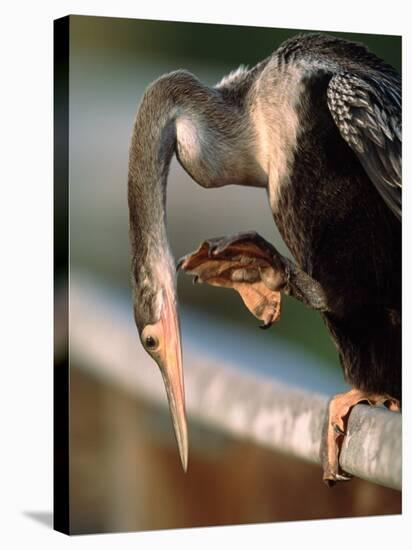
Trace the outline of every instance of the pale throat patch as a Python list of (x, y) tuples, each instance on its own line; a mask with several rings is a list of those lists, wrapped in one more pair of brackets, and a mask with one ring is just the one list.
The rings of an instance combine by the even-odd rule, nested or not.
[(201, 144), (199, 132), (199, 128), (193, 120), (184, 115), (179, 115), (176, 121), (176, 130), (177, 146), (181, 157), (187, 160), (195, 160), (199, 158), (201, 153)]
[(251, 118), (254, 126), (255, 140), (255, 152), (257, 161), (262, 169), (268, 176), (268, 192), (270, 205), (273, 213), (277, 211), (282, 188), (289, 183), (289, 173), (297, 143), (299, 124), (297, 109), (303, 94), (302, 71), (295, 67), (289, 67), (286, 73), (273, 78), (278, 69), (268, 65), (256, 83), (255, 91), (256, 95), (254, 106), (251, 111)]

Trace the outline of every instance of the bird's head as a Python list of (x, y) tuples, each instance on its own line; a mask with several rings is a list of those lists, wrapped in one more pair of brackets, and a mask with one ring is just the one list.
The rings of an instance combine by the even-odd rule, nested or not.
[(147, 353), (155, 360), (160, 369), (165, 385), (173, 424), (183, 468), (186, 472), (188, 457), (188, 442), (185, 406), (179, 317), (178, 317), (176, 293), (176, 272), (172, 258), (164, 250), (157, 254), (149, 253), (143, 258), (133, 260), (132, 283), (134, 299), (134, 316), (142, 344)]
[(159, 366), (165, 385), (173, 424), (183, 468), (186, 472), (188, 457), (188, 439), (185, 406), (181, 343), (176, 290), (176, 269), (167, 238), (166, 217), (166, 190), (170, 163), (176, 151), (176, 123), (178, 90), (187, 90), (188, 76), (181, 71), (161, 77), (149, 86), (142, 99), (137, 113), (130, 144), (128, 182), (129, 226), (132, 257), (132, 280), (134, 317), (143, 347)]

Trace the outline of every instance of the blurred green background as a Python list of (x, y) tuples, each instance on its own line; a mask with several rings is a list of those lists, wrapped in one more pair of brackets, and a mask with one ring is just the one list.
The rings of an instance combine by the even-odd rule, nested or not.
[[(88, 373), (83, 364), (71, 364), (71, 491), (72, 529), (76, 532), (128, 530), (329, 517), (400, 512), (400, 494), (358, 481), (334, 492), (325, 492), (318, 468), (286, 459), (252, 445), (228, 440), (197, 425), (198, 441), (207, 441), (220, 452), (203, 453), (205, 445), (194, 446), (189, 473), (183, 480), (166, 412), (122, 394), (120, 390)], [(127, 302), (129, 321), (133, 324), (130, 291), (127, 192), (128, 145), (137, 107), (146, 87), (160, 75), (181, 68), (196, 74), (200, 80), (211, 86), (241, 64), (251, 66), (271, 54), (284, 39), (303, 31), (218, 25), (70, 16), (70, 189), (70, 273), (122, 294)], [(309, 364), (320, 373), (316, 379), (326, 383), (318, 389), (329, 394), (344, 387), (336, 353), (320, 317), (292, 299), (285, 297), (281, 321), (269, 331), (257, 331), (257, 324), (235, 292), (198, 285), (181, 275), (177, 284), (182, 311), (183, 337), (190, 311), (200, 311), (220, 331), (211, 336), (204, 330), (205, 344), (236, 358), (236, 327), (267, 359), (266, 375), (281, 349), (284, 359), (277, 372), (294, 384), (305, 376), (287, 374), (288, 364), (298, 363), (303, 373)], [(205, 238), (253, 229), (275, 244), (282, 253), (289, 254), (274, 225), (265, 191), (236, 187), (208, 190), (198, 187), (173, 159), (168, 186), (168, 235), (176, 258), (196, 248)], [(329, 33), (368, 45), (372, 51), (401, 70), (401, 37)], [(218, 498), (229, 500), (224, 507), (215, 505)], [(244, 504), (234, 508), (233, 496)], [(162, 424), (167, 428), (155, 431), (152, 426)], [(137, 464), (144, 469), (141, 477), (135, 469)], [(237, 464), (235, 457), (249, 457)], [(126, 449), (116, 447), (120, 439)], [(302, 505), (302, 490), (307, 496)], [(279, 490), (283, 496), (279, 505)]]

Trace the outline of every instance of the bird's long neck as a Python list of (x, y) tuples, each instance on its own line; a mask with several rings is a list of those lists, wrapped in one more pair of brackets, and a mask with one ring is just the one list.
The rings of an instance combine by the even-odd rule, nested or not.
[(153, 86), (146, 92), (139, 109), (133, 130), (129, 154), (128, 195), (130, 227), (130, 235), (133, 257), (141, 261), (145, 259), (149, 253), (167, 246), (165, 227), (166, 220), (165, 215), (166, 187), (169, 165), (175, 149), (176, 131), (173, 116), (173, 103), (162, 91), (160, 86)]
[(138, 111), (130, 147), (128, 189), (130, 220), (130, 232), (133, 256), (142, 264), (149, 253), (164, 257), (167, 250), (165, 203), (167, 179), (170, 163), (175, 152), (186, 171), (200, 184), (206, 187), (212, 187), (233, 183), (242, 183), (246, 169), (251, 163), (246, 153), (248, 142), (244, 129), (249, 126), (234, 107), (226, 103), (218, 90), (204, 86), (192, 75), (184, 71), (177, 71), (159, 79), (149, 87), (144, 96)]

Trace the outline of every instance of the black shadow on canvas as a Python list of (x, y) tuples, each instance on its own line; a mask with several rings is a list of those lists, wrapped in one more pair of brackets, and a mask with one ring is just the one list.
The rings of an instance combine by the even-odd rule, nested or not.
[(69, 370), (68, 347), (68, 181), (69, 125), (69, 17), (65, 17), (54, 22), (54, 429), (54, 529), (68, 534), (70, 529), (69, 506)]

